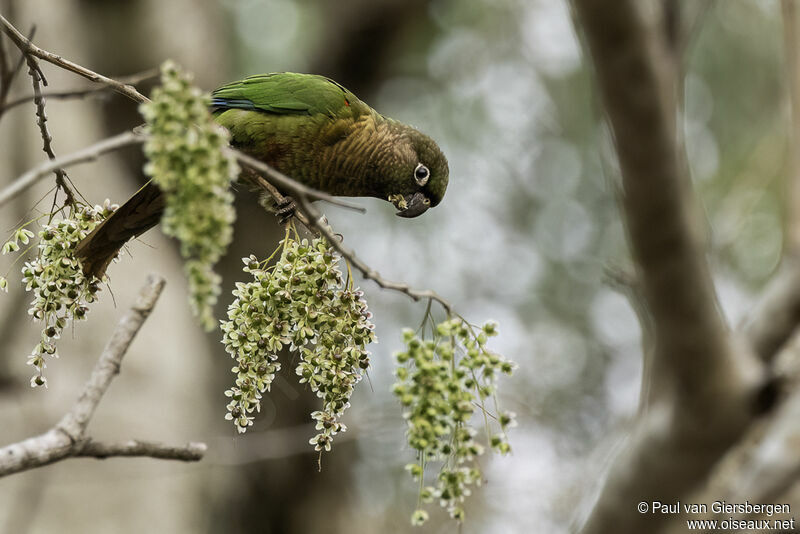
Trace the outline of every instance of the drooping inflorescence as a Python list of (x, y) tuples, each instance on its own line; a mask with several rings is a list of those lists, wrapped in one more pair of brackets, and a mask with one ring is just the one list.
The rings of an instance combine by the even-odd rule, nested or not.
[[(301, 239), (292, 226), (274, 254), (262, 262), (252, 255), (244, 259), (244, 271), (253, 279), (237, 284), (226, 320), (220, 321), (225, 349), (235, 361), (233, 386), (224, 393), (230, 398), (226, 416), (241, 434), (246, 432), (281, 366), (277, 356), (284, 348), (294, 356), (296, 374), (321, 400), (321, 408), (309, 414), (318, 432), (309, 441), (318, 452), (330, 451), (335, 436), (347, 430), (341, 419), (370, 364), (369, 344), (377, 340), (366, 301), (350, 275), (342, 277), (339, 255), (325, 238)], [(412, 516), (412, 524), (422, 525), (429, 515), (420, 505), (437, 499), (459, 521), (464, 519), (463, 501), (483, 478), (476, 460), (485, 451), (472, 424), (473, 417), (483, 414), (488, 446), (504, 455), (510, 451), (505, 431), (514, 424), (514, 414), (498, 410), (495, 389), (498, 374), (511, 374), (515, 365), (487, 348), (487, 338), (496, 334), (496, 324), (489, 322), (479, 329), (460, 318), (449, 318), (433, 328), (433, 340), (422, 339), (409, 329), (404, 332), (405, 351), (397, 354), (397, 380), (393, 390), (401, 402), (407, 422), (407, 443), (417, 452), (417, 461), (406, 467), (420, 485), (419, 504)], [(162, 85), (140, 109), (148, 124), (144, 150), (148, 160), (145, 171), (167, 198), (161, 225), (165, 233), (179, 239), (189, 284), (192, 310), (208, 330), (218, 325), (211, 312), (220, 292), (220, 278), (212, 269), (231, 241), (234, 214), (229, 186), (240, 170), (226, 149), (230, 135), (214, 121), (208, 110), (210, 97), (192, 86), (189, 77), (170, 61), (162, 65)], [(102, 206), (69, 205), (69, 217), (53, 221), (54, 212), (38, 234), (37, 256), (22, 267), (23, 283), (35, 294), (28, 313), (43, 326), (41, 337), (27, 361), (36, 371), (30, 382), (33, 387), (48, 385), (43, 373), (47, 357), (57, 357), (56, 342), (70, 321), (84, 319), (104, 279), (86, 276), (74, 252), (79, 242), (118, 207), (107, 202)], [(3, 247), (3, 253), (17, 251), (36, 235), (23, 225)], [(440, 464), (435, 485), (424, 486), (426, 469), (430, 463)], [(399, 209), (407, 208), (403, 195), (388, 196)], [(362, 266), (364, 275), (386, 285)], [(0, 290), (7, 290), (8, 281), (0, 276)], [(272, 265), (270, 261), (280, 251), (279, 259)], [(492, 400), (494, 414), (486, 407)]]
[(169, 60), (162, 67), (162, 86), (153, 91), (152, 102), (142, 104), (140, 109), (147, 122), (148, 139), (143, 148), (148, 159), (145, 171), (166, 195), (166, 207), (161, 222), (164, 233), (177, 238), (180, 242), (190, 289), (190, 301), (193, 311), (205, 328), (212, 329), (217, 325), (211, 311), (220, 293), (220, 278), (213, 270), (213, 266), (225, 251), (232, 238), (232, 226), (235, 216), (229, 184), (239, 173), (238, 165), (222, 149), (227, 146), (229, 135), (222, 127), (215, 123), (208, 110), (209, 96), (191, 85), (191, 78)]
[[(28, 364), (35, 368), (35, 373), (31, 379), (31, 387), (46, 386), (44, 371), (47, 357), (53, 358), (57, 357), (56, 343), (69, 321), (86, 319), (89, 304), (95, 301), (102, 281), (93, 276), (89, 279), (84, 275), (80, 261), (74, 254), (76, 246), (99, 223), (119, 207), (106, 200), (103, 206), (75, 205), (69, 217), (56, 220), (42, 226), (38, 234), (37, 256), (22, 267), (22, 281), (27, 290), (34, 294), (28, 313), (34, 321), (43, 323), (40, 341), (35, 346), (28, 358)], [(28, 244), (34, 233), (21, 227), (3, 247), (3, 254), (19, 250), (19, 243)], [(8, 284), (2, 279), (2, 288)]]
[(226, 350), (237, 361), (232, 370), (236, 376), (235, 385), (225, 393), (230, 399), (226, 419), (233, 420), (238, 432), (245, 432), (253, 422), (253, 412), (259, 410), (262, 394), (268, 390), (280, 366), (277, 353), (285, 347), (301, 356), (295, 370), (302, 383), (307, 383), (322, 401), (322, 409), (311, 414), (319, 432), (310, 441), (318, 451), (330, 451), (334, 435), (347, 430), (339, 419), (347, 408), (354, 388), (369, 366), (369, 352), (365, 347), (376, 339), (363, 293), (352, 286), (352, 280), (345, 281), (339, 268), (339, 258), (324, 238), (298, 240), (288, 232), (282, 243), (280, 259), (273, 266), (252, 256), (244, 259), (244, 271), (254, 277), (251, 281), (237, 284), (234, 294), (236, 298), (228, 309), (228, 320), (222, 322), (223, 340)]
[[(406, 350), (394, 355), (399, 365), (396, 371), (397, 380), (393, 390), (403, 407), (408, 426), (407, 435), (408, 444), (417, 452), (417, 461), (407, 465), (407, 471), (420, 483), (419, 502), (426, 503), (438, 499), (454, 519), (464, 520), (463, 500), (471, 493), (470, 487), (481, 483), (482, 475), (476, 460), (484, 451), (484, 447), (474, 439), (479, 432), (470, 423), (477, 410), (482, 415), (489, 445), (502, 455), (510, 452), (505, 430), (514, 425), (514, 413), (498, 412), (495, 391), (497, 377), (501, 374), (511, 374), (515, 366), (512, 362), (486, 348), (489, 337), (497, 334), (496, 323), (488, 321), (479, 331), (460, 318), (451, 318), (435, 326), (433, 339), (423, 340), (408, 328), (403, 333)], [(423, 484), (426, 467), (431, 462), (441, 462), (435, 487)], [(419, 507), (412, 515), (412, 524), (421, 525), (428, 519), (428, 513)], [(488, 412), (487, 400), (493, 401), (495, 414)], [(500, 428), (492, 432), (491, 427)]]

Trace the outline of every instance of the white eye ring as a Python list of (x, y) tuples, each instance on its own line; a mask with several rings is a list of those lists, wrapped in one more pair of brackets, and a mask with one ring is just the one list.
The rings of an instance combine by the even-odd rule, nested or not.
[(430, 172), (428, 168), (422, 163), (418, 163), (415, 169), (414, 174), (414, 178), (419, 186), (424, 186), (428, 181), (430, 176)]

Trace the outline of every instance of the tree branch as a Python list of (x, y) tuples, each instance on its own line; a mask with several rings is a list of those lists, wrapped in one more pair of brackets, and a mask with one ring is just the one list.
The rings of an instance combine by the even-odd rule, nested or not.
[[(323, 215), (311, 204), (311, 200), (324, 200), (340, 206), (350, 207), (352, 206), (328, 195), (307, 187), (286, 176), (269, 166), (235, 149), (228, 149), (237, 159), (241, 163), (254, 170), (270, 177), (273, 186), (279, 187), (290, 192), (297, 203), (297, 207), (301, 213), (300, 221), (307, 227), (314, 230), (327, 239), (332, 246), (354, 267), (367, 279), (374, 281), (382, 288), (402, 293), (414, 300), (428, 299), (439, 303), (449, 314), (452, 310), (452, 306), (449, 302), (432, 290), (421, 290), (412, 288), (407, 284), (387, 280), (357, 257), (354, 251), (345, 247), (339, 238), (326, 223), (322, 222)], [(275, 187), (265, 187), (256, 180), (255, 184), (261, 186), (279, 202), (282, 197)]]
[(622, 533), (657, 532), (665, 518), (635, 512), (639, 501), (672, 502), (701, 482), (717, 460), (737, 438), (753, 416), (751, 402), (762, 373), (750, 354), (733, 344), (720, 313), (700, 237), (694, 197), (685, 170), (676, 127), (676, 62), (667, 45), (663, 23), (636, 1), (573, 0), (593, 61), (598, 86), (616, 144), (623, 184), (623, 215), (644, 298), (653, 317), (654, 343), (651, 396), (648, 410), (639, 419), (628, 446), (617, 460), (583, 530), (586, 534), (613, 532)]
[[(112, 90), (106, 86), (94, 86), (89, 88), (59, 91), (40, 91), (43, 98), (58, 100), (81, 99), (85, 99), (93, 96), (102, 99), (108, 97)], [(5, 112), (35, 100), (37, 95), (31, 94), (13, 99), (0, 107), (0, 114)]]
[[(452, 312), (452, 306), (449, 302), (432, 290), (421, 290), (412, 288), (406, 284), (387, 280), (357, 257), (353, 251), (345, 247), (327, 225), (320, 222), (322, 214), (309, 203), (313, 200), (322, 200), (335, 205), (362, 212), (363, 208), (306, 186), (286, 176), (269, 166), (235, 149), (224, 149), (246, 167), (270, 177), (270, 182), (257, 174), (245, 175), (247, 179), (272, 196), (279, 202), (285, 197), (278, 191), (277, 187), (289, 192), (299, 203), (300, 212), (297, 220), (307, 227), (315, 229), (329, 241), (335, 249), (368, 279), (372, 280), (385, 289), (401, 292), (414, 300), (429, 299), (437, 302), (448, 312)], [(56, 168), (65, 168), (78, 164), (95, 160), (105, 153), (145, 141), (146, 135), (133, 132), (124, 132), (119, 135), (102, 140), (79, 151), (41, 164), (25, 173), (0, 192), (0, 208), (8, 202), (46, 176)]]
[(227, 153), (233, 156), (243, 165), (264, 174), (269, 177), (271, 185), (286, 190), (294, 197), (301, 197), (313, 200), (320, 200), (361, 213), (365, 212), (364, 208), (340, 199), (318, 190), (309, 187), (279, 172), (275, 169), (252, 157), (238, 150), (231, 148), (226, 148)]
[(723, 462), (719, 466), (726, 466), (726, 470), (718, 470), (719, 478), (712, 477), (714, 494), (713, 500), (719, 499), (723, 496), (731, 502), (776, 502), (795, 485), (800, 477), (800, 448), (798, 444), (800, 433), (798, 426), (800, 419), (800, 390), (795, 389), (768, 420), (761, 425), (754, 425), (751, 432), (742, 440), (743, 446), (733, 451), (738, 460), (738, 466), (732, 470), (730, 463)]
[(691, 389), (704, 389), (707, 379), (697, 366), (720, 370), (727, 366), (729, 357), (726, 329), (716, 306), (716, 298), (697, 234), (698, 227), (688, 178), (682, 172), (676, 137), (674, 87), (674, 65), (661, 35), (654, 32), (660, 25), (644, 19), (637, 4), (628, 0), (610, 11), (610, 2), (594, 0), (576, 0), (576, 6), (593, 55), (598, 82), (615, 138), (623, 179), (623, 208), (633, 254), (637, 262), (643, 292), (653, 315), (659, 347), (663, 359), (670, 359), (670, 373)]
[(143, 135), (128, 131), (102, 140), (83, 149), (59, 158), (44, 162), (23, 174), (8, 186), (0, 191), (0, 207), (12, 200), (17, 196), (56, 169), (60, 168), (64, 169), (77, 164), (96, 160), (104, 154), (130, 145), (144, 143)]
[[(432, 290), (416, 290), (405, 284), (386, 280), (359, 259), (352, 250), (345, 248), (329, 227), (319, 222), (323, 214), (310, 205), (310, 200), (322, 200), (332, 204), (362, 212), (362, 208), (306, 186), (286, 176), (265, 164), (235, 149), (229, 149), (240, 163), (269, 177), (272, 188), (265, 188), (274, 198), (278, 187), (287, 191), (299, 201), (309, 223), (324, 236), (366, 278), (374, 281), (382, 288), (397, 291), (405, 294), (414, 300), (429, 299), (437, 302), (449, 313), (452, 309), (451, 304)], [(132, 131), (99, 142), (83, 150), (38, 166), (22, 176), (0, 193), (0, 206), (8, 202), (51, 171), (78, 163), (95, 160), (103, 153), (144, 140)], [(92, 81), (106, 85), (137, 102), (150, 101), (131, 86), (104, 76), (38, 47), (20, 33), (10, 22), (0, 15), (0, 26), (13, 42), (24, 52), (80, 75)]]
[[(770, 411), (751, 425), (735, 447), (731, 448), (717, 464), (705, 484), (689, 498), (689, 502), (708, 503), (719, 500), (731, 502), (774, 503), (791, 502), (791, 494), (800, 476), (800, 448), (796, 445), (800, 440), (800, 388), (800, 334), (796, 333), (773, 358), (774, 378), (779, 402), (773, 402)], [(723, 517), (709, 513), (701, 515), (675, 515), (668, 531), (671, 534), (678, 534), (686, 531), (686, 519), (728, 519), (727, 515)]]
[[(282, 194), (278, 189), (252, 168), (245, 167), (242, 174), (245, 180), (252, 184), (255, 188), (263, 191), (272, 197), (278, 206), (284, 205), (287, 201), (287, 197)], [(292, 216), (298, 221), (307, 229), (311, 232), (312, 225), (304, 213), (296, 210)]]
[(381, 288), (402, 293), (416, 301), (427, 299), (439, 303), (448, 314), (452, 312), (452, 305), (435, 291), (426, 289), (422, 290), (413, 288), (406, 284), (385, 279), (380, 274), (358, 258), (353, 250), (345, 247), (340, 239), (323, 220), (323, 215), (312, 205), (306, 197), (302, 196), (298, 198), (301, 209), (305, 212), (313, 227), (320, 232), (337, 251), (354, 267), (360, 272), (364, 278), (374, 281)]
[(132, 341), (151, 312), (165, 284), (164, 279), (154, 275), (150, 275), (136, 302), (121, 320), (114, 331), (93, 371), (91, 376), (78, 400), (71, 410), (63, 417), (56, 427), (69, 435), (75, 440), (84, 434), (87, 425), (101, 399), (115, 376), (119, 372), (122, 359), (127, 352)]
[(53, 428), (41, 435), (0, 448), (0, 477), (46, 465), (71, 457), (89, 456), (99, 458), (114, 456), (151, 456), (156, 458), (195, 461), (201, 459), (205, 450), (205, 444), (191, 443), (183, 447), (170, 447), (147, 442), (132, 441), (120, 444), (108, 444), (97, 442), (85, 436), (87, 426), (114, 377), (118, 374), (122, 360), (134, 338), (152, 310), (165, 284), (164, 278), (150, 274), (136, 302), (119, 322), (96, 365), (78, 400)]
[(152, 458), (185, 461), (200, 461), (203, 457), (208, 448), (204, 443), (192, 442), (182, 446), (172, 446), (150, 441), (132, 440), (120, 443), (104, 443), (95, 441), (91, 439), (87, 439), (80, 442), (74, 455), (76, 457), (88, 457), (103, 459), (111, 457), (148, 457)]
[(766, 362), (772, 361), (792, 335), (800, 321), (800, 258), (793, 254), (785, 255), (780, 268), (763, 290), (759, 300), (749, 315), (740, 327), (740, 330), (756, 355)]
[(23, 53), (32, 55), (92, 81), (111, 87), (115, 91), (139, 103), (147, 102), (150, 100), (140, 93), (131, 85), (120, 82), (97, 73), (91, 70), (38, 47), (22, 34), (6, 19), (0, 13), (0, 26), (12, 41)]
[[(52, 147), (52, 136), (49, 131), (46, 123), (48, 119), (46, 114), (45, 105), (45, 101), (42, 95), (41, 86), (44, 82), (46, 86), (46, 80), (43, 75), (35, 58), (26, 54), (34, 95), (34, 102), (36, 109), (37, 124), (38, 124), (43, 143), (43, 150), (51, 161), (56, 159), (54, 151)], [(53, 170), (56, 177), (56, 185), (63, 190), (66, 196), (66, 203), (72, 205), (75, 201), (74, 194), (67, 182), (68, 178), (66, 173), (62, 168), (57, 168)]]
[[(41, 91), (41, 97), (60, 100), (75, 99), (82, 99), (93, 96), (102, 97), (106, 96), (114, 90), (108, 86), (94, 86), (85, 88), (59, 91)], [(140, 73), (124, 77), (117, 79), (122, 83), (129, 85), (134, 85), (158, 76), (158, 69), (150, 69)], [(31, 101), (36, 100), (36, 94), (26, 95), (10, 101), (0, 107), (0, 114)]]

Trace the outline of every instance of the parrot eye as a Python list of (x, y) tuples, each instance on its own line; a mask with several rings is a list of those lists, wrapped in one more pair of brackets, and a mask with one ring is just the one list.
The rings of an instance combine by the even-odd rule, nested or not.
[(430, 171), (426, 166), (421, 163), (419, 163), (415, 169), (414, 173), (414, 177), (416, 181), (420, 186), (424, 186), (427, 182), (430, 176)]

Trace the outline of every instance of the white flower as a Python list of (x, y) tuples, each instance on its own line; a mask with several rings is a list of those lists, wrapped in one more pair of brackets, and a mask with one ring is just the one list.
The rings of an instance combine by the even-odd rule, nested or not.
[(40, 375), (36, 375), (31, 378), (30, 383), (31, 387), (35, 388), (38, 387), (43, 387), (47, 388), (47, 379), (43, 376)]
[(411, 524), (414, 526), (422, 526), (429, 518), (429, 514), (424, 510), (415, 510), (411, 518)]

